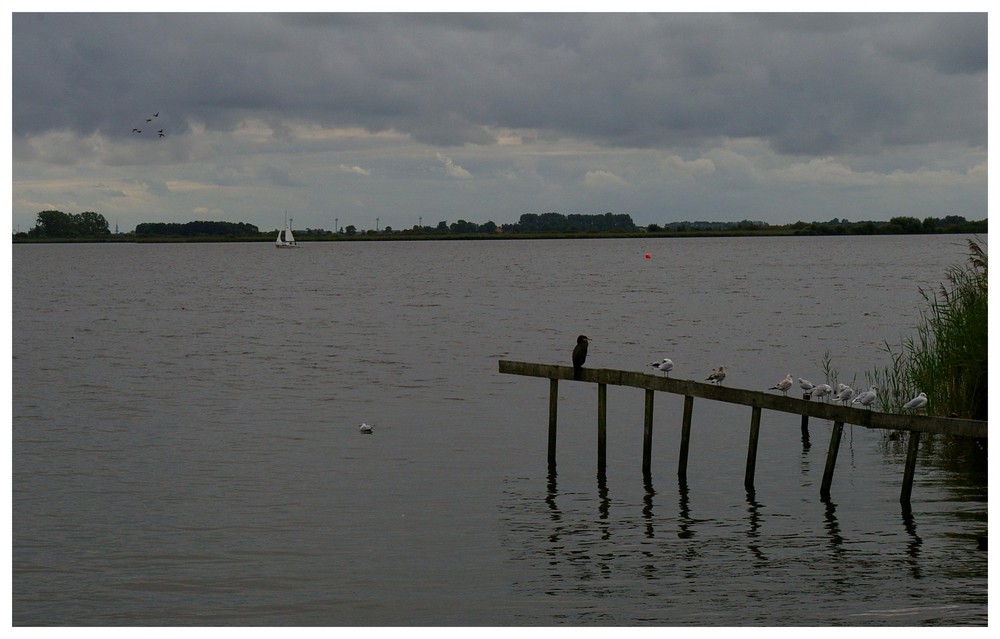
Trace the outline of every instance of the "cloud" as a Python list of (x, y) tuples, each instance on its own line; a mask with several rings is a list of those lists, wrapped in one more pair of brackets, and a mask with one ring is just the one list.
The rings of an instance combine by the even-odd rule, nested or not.
[[(336, 208), (344, 219), (354, 209), (397, 228), (413, 222), (393, 219), (404, 208), (461, 219), (585, 207), (579, 184), (606, 209), (627, 209), (637, 221), (660, 213), (664, 199), (691, 209), (689, 217), (729, 214), (708, 196), (753, 207), (752, 188), (792, 189), (760, 197), (762, 213), (738, 212), (775, 222), (773, 200), (787, 198), (789, 208), (810, 189), (860, 181), (892, 193), (881, 199), (858, 196), (854, 207), (892, 200), (893, 212), (930, 208), (929, 198), (895, 189), (907, 176), (932, 176), (949, 186), (947, 214), (986, 216), (986, 176), (973, 168), (987, 165), (988, 18), (985, 13), (728, 14), (716, 13), (509, 14), (17, 13), (12, 14), (12, 139), (14, 215), (25, 227), (36, 215), (29, 202), (102, 211), (122, 203), (130, 180), (165, 185), (155, 198), (131, 203), (144, 221), (196, 209), (235, 210), (261, 226), (284, 201), (318, 217), (307, 225), (331, 227), (321, 216)], [(129, 134), (155, 112), (168, 137), (157, 139)], [(66, 185), (70, 178), (108, 185), (109, 192)], [(448, 181), (426, 167), (431, 153), (441, 162)]]
[(345, 164), (340, 164), (337, 166), (337, 170), (343, 173), (347, 173), (352, 174), (363, 176), (371, 176), (371, 171), (363, 168), (359, 166), (349, 166)]
[(436, 154), (438, 160), (442, 162), (445, 168), (445, 172), (452, 177), (462, 179), (467, 179), (473, 176), (465, 169), (455, 164), (454, 163), (451, 158), (446, 157), (439, 153)]
[(628, 183), (620, 177), (610, 172), (602, 170), (591, 170), (586, 173), (583, 182), (586, 186), (599, 188), (616, 187), (623, 187), (628, 186)]

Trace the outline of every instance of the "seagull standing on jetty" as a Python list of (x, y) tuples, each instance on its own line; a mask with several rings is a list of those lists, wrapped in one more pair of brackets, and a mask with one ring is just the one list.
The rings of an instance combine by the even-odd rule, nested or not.
[(811, 395), (816, 397), (821, 398), (825, 397), (833, 392), (833, 388), (827, 384), (819, 384), (814, 387), (811, 392)]
[(838, 384), (838, 390), (833, 399), (840, 401), (845, 405), (849, 402), (854, 395), (854, 391), (851, 387), (844, 384)]
[(809, 392), (814, 390), (815, 385), (811, 382), (802, 378), (798, 378), (798, 380), (800, 387), (804, 392)]
[(655, 362), (650, 365), (663, 373), (667, 378), (670, 372), (674, 366), (673, 361), (665, 357), (661, 362)]
[(725, 367), (720, 365), (718, 369), (713, 369), (709, 376), (706, 379), (706, 381), (711, 381), (721, 386), (723, 380), (726, 378), (726, 374)]
[(877, 397), (877, 389), (875, 386), (871, 386), (868, 391), (866, 391), (860, 394), (853, 400), (852, 404), (858, 403), (870, 409)]
[(927, 404), (928, 400), (925, 392), (920, 392), (918, 395), (905, 404), (904, 403), (903, 409), (908, 410), (912, 409), (917, 410), (921, 409)]
[(769, 390), (776, 389), (782, 391), (785, 396), (787, 396), (787, 391), (791, 386), (793, 382), (792, 377), (789, 372), (785, 378), (777, 383), (773, 386), (768, 389)]
[(577, 339), (577, 343), (572, 353), (572, 361), (574, 369), (574, 376), (579, 378), (579, 375), (587, 356), (590, 339), (584, 335), (579, 335)]

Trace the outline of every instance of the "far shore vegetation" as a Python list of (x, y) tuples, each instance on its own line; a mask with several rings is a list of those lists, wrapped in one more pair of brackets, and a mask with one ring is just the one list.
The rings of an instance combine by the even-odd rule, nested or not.
[[(516, 223), (499, 225), (491, 221), (482, 224), (461, 220), (455, 222), (441, 221), (433, 226), (416, 225), (407, 229), (382, 228), (360, 229), (352, 224), (332, 230), (317, 228), (291, 228), (298, 242), (319, 241), (472, 239), (533, 239), (623, 237), (789, 236), (935, 234), (952, 233), (987, 234), (987, 220), (969, 221), (960, 216), (928, 217), (921, 220), (914, 217), (898, 216), (886, 221), (852, 221), (836, 218), (823, 222), (798, 222), (782, 225), (772, 225), (762, 221), (743, 220), (736, 222), (685, 221), (637, 226), (629, 214), (565, 214), (550, 212), (522, 214)], [(132, 232), (112, 232), (106, 217), (90, 211), (77, 214), (48, 209), (38, 213), (36, 224), (31, 230), (13, 233), (13, 242), (108, 242), (273, 241), (279, 229), (263, 230), (249, 223), (220, 221), (195, 221), (184, 223), (151, 222), (138, 224)]]

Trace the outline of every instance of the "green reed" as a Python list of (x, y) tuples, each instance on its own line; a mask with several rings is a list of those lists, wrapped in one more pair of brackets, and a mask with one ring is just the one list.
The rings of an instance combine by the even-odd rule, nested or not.
[(929, 307), (920, 310), (920, 319), (915, 336), (905, 337), (896, 348), (885, 341), (885, 350), (892, 360), (889, 365), (865, 374), (870, 383), (878, 387), (881, 411), (900, 412), (903, 404), (922, 390), (928, 395), (927, 414), (987, 420), (987, 256), (983, 246), (970, 239), (968, 264), (951, 267), (946, 274), (947, 286), (943, 283), (937, 293), (919, 290)]

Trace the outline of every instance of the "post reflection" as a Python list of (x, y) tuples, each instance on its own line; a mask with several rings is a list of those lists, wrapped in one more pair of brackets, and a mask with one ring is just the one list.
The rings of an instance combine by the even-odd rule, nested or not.
[(598, 515), (601, 532), (601, 539), (607, 541), (610, 537), (609, 515), (610, 509), (610, 505), (609, 492), (605, 473), (599, 471), (598, 476)]
[(748, 518), (749, 527), (747, 533), (748, 541), (749, 539), (748, 547), (757, 559), (761, 561), (767, 561), (767, 557), (763, 552), (758, 541), (760, 534), (761, 523), (760, 522), (760, 510), (762, 506), (755, 498), (755, 491), (747, 490)]
[(838, 557), (844, 553), (843, 545), (844, 541), (840, 531), (839, 522), (836, 516), (836, 504), (828, 499), (823, 500), (825, 508), (825, 512), (824, 516), (825, 522), (824, 526), (830, 538), (830, 547)]
[(651, 539), (654, 537), (653, 514), (653, 498), (656, 493), (653, 487), (651, 476), (647, 473), (644, 477), (644, 489), (642, 515), (645, 521), (646, 527), (645, 532), (645, 536)]
[(911, 573), (914, 578), (920, 578), (923, 576), (919, 560), (922, 543), (921, 537), (917, 534), (915, 522), (911, 508), (907, 505), (903, 505), (902, 510), (902, 519), (904, 528), (910, 539), (907, 544), (907, 554)]
[(556, 500), (558, 493), (557, 475), (555, 465), (551, 464), (548, 471), (545, 502), (549, 510), (550, 519), (554, 525), (549, 536), (549, 541), (553, 543), (558, 543), (561, 535), (563, 514), (559, 508)]
[(682, 539), (688, 539), (694, 536), (693, 526), (694, 522), (690, 515), (689, 491), (687, 483), (684, 478), (679, 478), (678, 484), (679, 500), (679, 513), (678, 520), (679, 526), (678, 537)]

